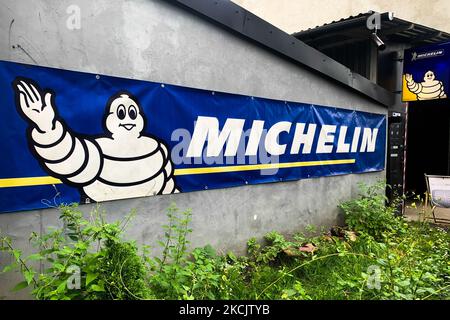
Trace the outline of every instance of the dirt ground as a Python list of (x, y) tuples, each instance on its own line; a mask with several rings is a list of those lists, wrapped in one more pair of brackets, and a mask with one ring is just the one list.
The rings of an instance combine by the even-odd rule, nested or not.
[(411, 201), (407, 201), (405, 205), (404, 216), (409, 221), (422, 221), (425, 219), (428, 221), (444, 227), (450, 227), (450, 208), (436, 208), (434, 212), (436, 219), (435, 223), (432, 213), (431, 207), (429, 204), (426, 208), (424, 204), (419, 203), (415, 203)]

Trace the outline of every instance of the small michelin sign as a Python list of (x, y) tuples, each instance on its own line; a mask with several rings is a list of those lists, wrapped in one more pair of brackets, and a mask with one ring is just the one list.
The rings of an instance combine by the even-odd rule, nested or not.
[(405, 51), (404, 60), (403, 85), (402, 98), (403, 102), (412, 101), (427, 100), (444, 99), (448, 98), (450, 77), (450, 42), (442, 44), (419, 48), (413, 48)]

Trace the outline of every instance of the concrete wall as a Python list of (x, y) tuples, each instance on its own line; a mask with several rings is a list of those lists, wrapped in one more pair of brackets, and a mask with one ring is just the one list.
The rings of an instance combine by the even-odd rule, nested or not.
[[(303, 68), (293, 64), (184, 10), (160, 0), (110, 1), (72, 0), (68, 1), (50, 0), (0, 0), (0, 59), (68, 69), (169, 83), (212, 90), (341, 107), (385, 114), (386, 109), (343, 87)], [(165, 210), (173, 200), (182, 209), (191, 208), (193, 212), (192, 226), (194, 230), (191, 239), (193, 246), (201, 246), (209, 243), (221, 250), (233, 249), (243, 253), (247, 239), (253, 236), (260, 237), (270, 231), (294, 232), (309, 224), (330, 225), (339, 222), (341, 217), (337, 204), (356, 195), (356, 182), (363, 181), (370, 183), (384, 177), (384, 172), (367, 174), (347, 175), (290, 182), (241, 187), (108, 202), (101, 204), (111, 220), (117, 220), (133, 208), (137, 209), (137, 216), (128, 229), (128, 236), (140, 243), (155, 244), (155, 240), (162, 237), (161, 225), (166, 222)], [(58, 213), (54, 208), (18, 213), (0, 214), (0, 228), (13, 238), (16, 245), (29, 252), (28, 237), (31, 231), (43, 232), (47, 227), (59, 225)], [(67, 14), (66, 9), (71, 3), (81, 7), (81, 30), (69, 30), (66, 26)], [(26, 293), (13, 294), (8, 291), (19, 278), (8, 274), (0, 276), (0, 296), (12, 298), (27, 297)], [(9, 261), (6, 256), (0, 254), (0, 268)], [(82, 209), (88, 212), (92, 207), (85, 204)]]
[(289, 33), (301, 31), (345, 18), (372, 10), (380, 12), (394, 12), (396, 17), (407, 20), (450, 33), (450, 21), (448, 18), (448, 12), (450, 12), (450, 2), (447, 0), (411, 0), (407, 1), (401, 0), (322, 0), (318, 1), (298, 0), (231, 0), (273, 24), (279, 28)]

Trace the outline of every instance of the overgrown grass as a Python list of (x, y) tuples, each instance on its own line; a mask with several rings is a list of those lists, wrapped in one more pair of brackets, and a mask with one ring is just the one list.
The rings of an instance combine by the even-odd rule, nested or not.
[[(393, 207), (384, 206), (383, 185), (379, 184), (368, 188), (364, 188), (360, 197), (340, 205), (346, 216), (347, 228), (335, 227), (328, 232), (314, 237), (301, 233), (288, 238), (276, 232), (267, 233), (262, 244), (255, 239), (248, 240), (248, 255), (236, 257), (232, 252), (219, 256), (211, 246), (187, 251), (189, 245), (188, 236), (191, 232), (189, 225), (191, 215), (189, 211), (182, 212), (173, 206), (168, 209), (168, 224), (164, 226), (165, 238), (159, 244), (162, 248), (162, 257), (152, 257), (146, 248), (140, 248), (133, 242), (123, 240), (122, 232), (129, 219), (109, 225), (99, 213), (85, 221), (76, 206), (64, 207), (61, 215), (67, 228), (62, 230), (54, 230), (43, 236), (33, 236), (39, 250), (33, 256), (23, 257), (6, 236), (2, 238), (1, 248), (11, 253), (15, 262), (4, 270), (18, 268), (24, 276), (25, 281), (19, 284), (18, 288), (32, 286), (34, 296), (40, 299), (302, 299), (450, 299), (450, 234), (425, 222), (407, 223), (402, 219), (393, 215)], [(36, 259), (45, 261), (50, 267), (39, 275), (28, 263)], [(68, 268), (79, 265), (80, 289), (73, 289), (68, 283), (73, 282), (74, 273)]]

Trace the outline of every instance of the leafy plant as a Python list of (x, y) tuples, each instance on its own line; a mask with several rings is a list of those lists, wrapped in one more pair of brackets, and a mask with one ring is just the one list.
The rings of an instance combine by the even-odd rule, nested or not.
[[(102, 299), (133, 299), (150, 298), (150, 293), (145, 284), (145, 265), (143, 259), (138, 255), (136, 243), (122, 240), (121, 236), (125, 227), (131, 218), (130, 214), (122, 222), (107, 223), (104, 218), (104, 214), (99, 212), (97, 207), (92, 213), (88, 221), (76, 205), (68, 206), (62, 206), (60, 218), (64, 224), (63, 228), (50, 230), (42, 236), (32, 232), (30, 240), (37, 251), (29, 256), (24, 257), (21, 251), (13, 247), (12, 241), (7, 237), (2, 237), (0, 243), (0, 249), (10, 253), (14, 260), (12, 264), (5, 267), (4, 272), (19, 269), (25, 280), (16, 285), (16, 290), (32, 287), (31, 293), (38, 299), (64, 300), (73, 299), (83, 299), (87, 300)], [(40, 272), (31, 265), (31, 261), (41, 261), (44, 266), (44, 272)]]
[[(159, 243), (162, 254), (158, 257), (151, 256), (147, 246), (138, 247), (135, 242), (123, 240), (123, 233), (132, 216), (127, 216), (123, 221), (107, 223), (97, 207), (87, 220), (75, 205), (61, 207), (61, 217), (64, 228), (50, 230), (42, 236), (33, 233), (30, 240), (37, 249), (33, 254), (24, 257), (8, 237), (1, 237), (0, 249), (10, 253), (14, 262), (6, 267), (4, 272), (18, 269), (25, 279), (17, 285), (16, 289), (31, 287), (33, 295), (38, 299), (287, 299), (299, 300), (320, 299), (450, 299), (450, 236), (448, 231), (432, 226), (424, 221), (412, 223), (394, 215), (394, 205), (385, 206), (384, 188), (382, 184), (369, 187), (364, 187), (359, 198), (340, 204), (346, 215), (347, 227), (333, 227), (328, 233), (316, 234), (314, 227), (308, 228), (309, 235), (299, 233), (289, 237), (276, 232), (267, 233), (262, 241), (252, 238), (247, 243), (247, 255), (237, 256), (230, 252), (221, 256), (209, 245), (191, 250), (189, 241), (191, 212), (179, 210), (173, 203), (167, 210), (168, 223), (164, 227), (164, 236)], [(34, 266), (37, 261), (45, 267), (40, 273)]]
[(189, 228), (189, 224), (191, 217), (191, 212), (188, 210), (180, 213), (178, 208), (173, 204), (168, 208), (167, 215), (169, 220), (168, 224), (163, 226), (164, 232), (164, 241), (157, 241), (162, 248), (162, 257), (149, 258), (148, 261), (151, 266), (151, 270), (150, 285), (158, 297), (163, 297), (167, 299), (180, 299), (182, 298), (189, 299), (188, 291), (190, 288), (188, 280), (189, 280), (190, 274), (186, 268), (188, 254), (186, 250), (189, 243), (186, 236), (193, 231)]
[(347, 201), (338, 206), (345, 212), (345, 221), (349, 228), (355, 231), (367, 233), (377, 239), (380, 239), (383, 233), (387, 231), (397, 231), (401, 232), (403, 222), (394, 215), (399, 201), (393, 201), (390, 205), (386, 205), (387, 199), (384, 193), (387, 186), (382, 182), (378, 182), (377, 184), (371, 186), (367, 186), (363, 184), (358, 184), (362, 192), (359, 197), (359, 198)]

